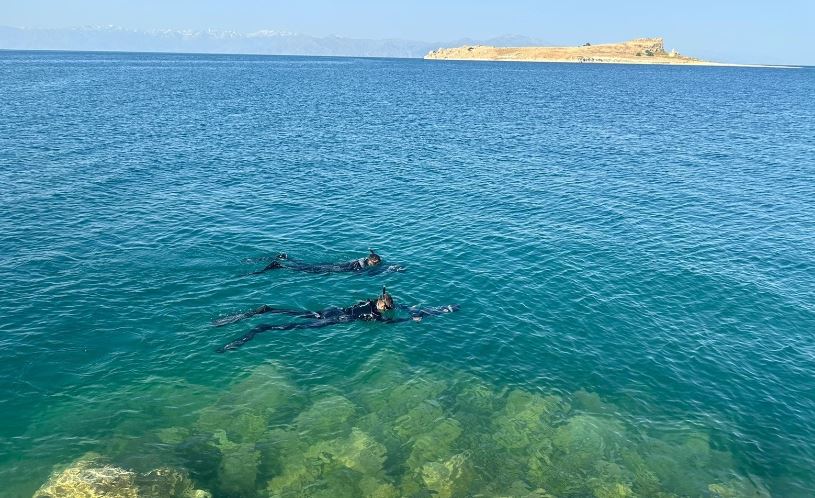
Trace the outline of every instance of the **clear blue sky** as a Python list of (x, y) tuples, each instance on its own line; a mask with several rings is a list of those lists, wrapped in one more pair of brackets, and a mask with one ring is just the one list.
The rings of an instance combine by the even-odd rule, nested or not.
[(759, 62), (815, 64), (815, 0), (780, 1), (680, 0), (672, 2), (583, 0), (579, 2), (515, 0), (483, 2), (477, 0), (351, 1), (308, 0), (282, 1), (238, 0), (216, 2), (211, 0), (73, 0), (0, 0), (0, 25), (27, 27), (65, 27), (112, 24), (128, 28), (222, 29), (246, 32), (267, 29), (296, 32), (319, 36), (332, 34), (360, 38), (399, 38), (428, 41), (444, 41), (462, 38), (484, 38), (507, 34), (525, 35), (542, 39), (553, 44), (619, 41), (633, 37), (663, 35), (668, 49), (675, 48), (690, 55), (736, 62)]

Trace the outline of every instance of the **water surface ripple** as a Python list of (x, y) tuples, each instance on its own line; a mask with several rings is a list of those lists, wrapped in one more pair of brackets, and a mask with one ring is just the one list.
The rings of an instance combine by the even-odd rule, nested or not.
[[(384, 351), (397, 351), (408, 363), (471, 373), (499, 387), (567, 393), (585, 389), (612, 403), (633, 428), (706, 431), (775, 496), (815, 496), (815, 179), (815, 70), (594, 65), (447, 63), (407, 60), (184, 55), (0, 52), (0, 457), (0, 479), (11, 496), (30, 496), (57, 463), (65, 464), (114, 436), (139, 437), (138, 403), (115, 409), (121, 397), (159, 401), (178, 379), (213, 390), (228, 385), (246, 371), (272, 358), (293, 371), (299, 385), (323, 389), (342, 384), (366, 361)], [(213, 329), (212, 318), (263, 304), (314, 308), (348, 304), (375, 294), (384, 283), (405, 304), (461, 304), (460, 314), (393, 326), (359, 324), (258, 338), (237, 352), (218, 356), (213, 349), (247, 330), (242, 326)], [(370, 247), (408, 271), (373, 277), (352, 275), (318, 276), (279, 272), (248, 279), (245, 259), (284, 251), (312, 260), (349, 260)]]

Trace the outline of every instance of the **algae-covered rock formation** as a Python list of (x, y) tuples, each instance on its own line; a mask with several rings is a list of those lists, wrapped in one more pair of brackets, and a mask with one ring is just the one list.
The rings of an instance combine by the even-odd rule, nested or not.
[(34, 498), (212, 498), (209, 492), (195, 488), (186, 473), (173, 468), (160, 468), (144, 473), (139, 473), (108, 464), (100, 455), (90, 453), (84, 456), (63, 470), (55, 472), (45, 484), (34, 494)]
[[(741, 470), (723, 442), (699, 427), (673, 427), (667, 434), (629, 421), (615, 405), (586, 390), (568, 394), (517, 387), (498, 389), (474, 375), (414, 367), (399, 356), (391, 353), (375, 356), (355, 374), (329, 386), (299, 387), (283, 366), (272, 363), (260, 365), (225, 388), (184, 425), (157, 428), (114, 455), (85, 457), (53, 475), (34, 497), (99, 498), (205, 498), (211, 489), (213, 498), (353, 497), (374, 498), (459, 498), (475, 496), (526, 498), (646, 498), (650, 497), (761, 498), (770, 496), (758, 479)], [(150, 462), (148, 467), (134, 470), (122, 461)]]
[(477, 45), (452, 48), (440, 48), (427, 54), (424, 59), (449, 60), (521, 61), (546, 62), (618, 63), (635, 64), (709, 65), (721, 65), (718, 63), (710, 62), (682, 55), (673, 50), (666, 52), (662, 38), (641, 38), (619, 43), (593, 44), (587, 43), (581, 46), (569, 47), (497, 47)]

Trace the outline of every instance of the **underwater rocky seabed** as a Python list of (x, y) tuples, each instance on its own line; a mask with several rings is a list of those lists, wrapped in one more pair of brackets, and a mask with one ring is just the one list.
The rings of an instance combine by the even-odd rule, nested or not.
[[(375, 355), (344, 384), (308, 389), (296, 384), (284, 365), (272, 361), (256, 366), (220, 392), (177, 379), (154, 383), (148, 405), (144, 395), (126, 390), (111, 398), (124, 411), (132, 410), (114, 433), (96, 443), (97, 450), (55, 468), (49, 480), (34, 494), (34, 498), (159, 497), (197, 498), (216, 497), (431, 497), (446, 498), (472, 496), (507, 497), (715, 497), (722, 498), (771, 496), (757, 477), (741, 472), (737, 461), (711, 434), (698, 428), (664, 433), (655, 428), (632, 426), (618, 408), (584, 389), (567, 395), (512, 388), (499, 389), (471, 373), (410, 366), (399, 354), (388, 352)], [(63, 417), (70, 425), (70, 414), (52, 413), (46, 417)]]

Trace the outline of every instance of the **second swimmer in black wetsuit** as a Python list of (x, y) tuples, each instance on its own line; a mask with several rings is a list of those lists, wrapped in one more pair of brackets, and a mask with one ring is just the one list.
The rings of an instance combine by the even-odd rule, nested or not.
[[(395, 323), (413, 320), (420, 321), (426, 316), (431, 316), (458, 311), (459, 305), (452, 305), (429, 308), (419, 308), (400, 305), (395, 305), (392, 297), (383, 286), (382, 293), (374, 300), (370, 299), (345, 308), (329, 308), (319, 311), (274, 308), (265, 305), (251, 311), (222, 318), (212, 322), (216, 326), (224, 326), (256, 315), (270, 313), (287, 315), (311, 320), (307, 322), (299, 322), (280, 325), (262, 324), (252, 329), (245, 335), (217, 349), (216, 352), (224, 352), (228, 350), (235, 349), (250, 341), (259, 333), (274, 330), (287, 330), (317, 328), (359, 320)], [(398, 309), (406, 311), (410, 316), (406, 318), (399, 318), (385, 315), (386, 311)]]
[(277, 269), (286, 269), (310, 273), (318, 273), (322, 274), (344, 272), (360, 272), (366, 270), (370, 272), (376, 270), (375, 273), (386, 271), (401, 271), (402, 267), (394, 266), (386, 268), (382, 268), (382, 258), (371, 249), (370, 254), (366, 257), (342, 263), (323, 263), (311, 264), (289, 258), (287, 254), (283, 253), (279, 254), (276, 259), (262, 269), (252, 273), (258, 274)]

